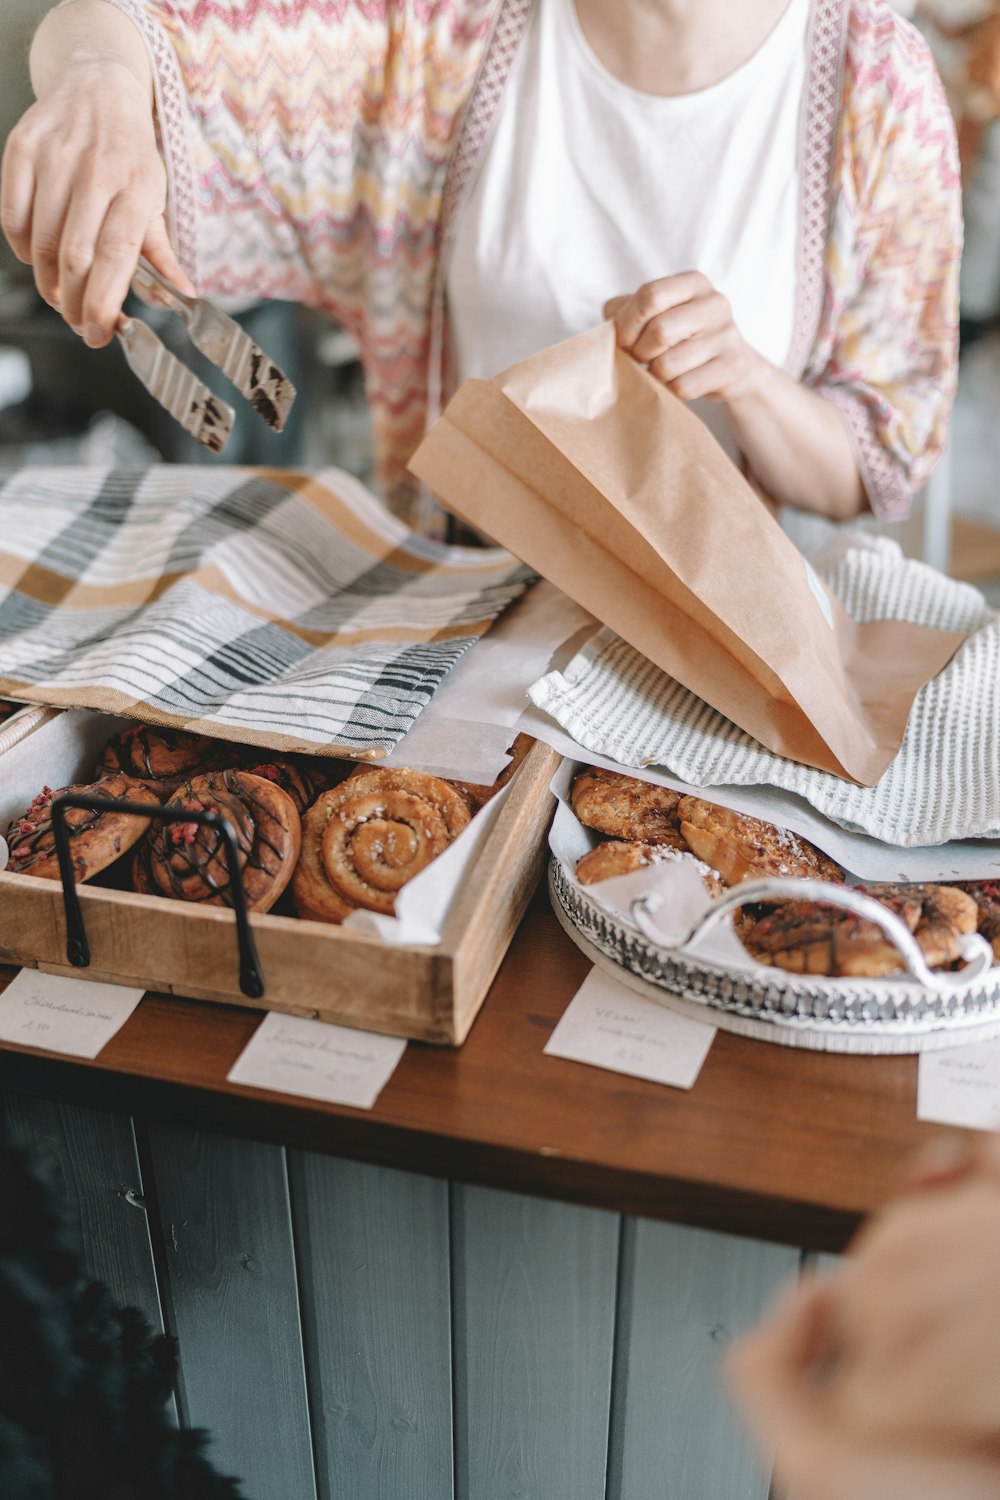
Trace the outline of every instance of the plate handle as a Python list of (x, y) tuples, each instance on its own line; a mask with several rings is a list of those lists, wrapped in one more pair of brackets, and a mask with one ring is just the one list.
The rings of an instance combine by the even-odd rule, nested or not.
[(992, 946), (979, 934), (962, 934), (958, 945), (965, 966), (958, 972), (932, 971), (913, 935), (902, 920), (879, 901), (853, 888), (810, 878), (769, 878), (745, 881), (728, 889), (700, 915), (686, 935), (671, 944), (652, 920), (653, 913), (663, 905), (664, 895), (651, 890), (630, 903), (633, 922), (648, 942), (667, 953), (675, 953), (693, 946), (737, 907), (760, 902), (794, 899), (822, 902), (853, 913), (875, 924), (901, 955), (907, 972), (925, 987), (938, 993), (962, 987), (986, 973), (995, 961)]

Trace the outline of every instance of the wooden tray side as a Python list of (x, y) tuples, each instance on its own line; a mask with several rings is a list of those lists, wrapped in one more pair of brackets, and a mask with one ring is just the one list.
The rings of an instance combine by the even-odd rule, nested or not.
[(453, 906), (443, 936), (443, 948), (454, 960), (451, 1041), (457, 1045), (465, 1039), (534, 891), (547, 860), (546, 835), (556, 802), (549, 786), (562, 757), (548, 745), (536, 741), (513, 781), (507, 800), (465, 886)]

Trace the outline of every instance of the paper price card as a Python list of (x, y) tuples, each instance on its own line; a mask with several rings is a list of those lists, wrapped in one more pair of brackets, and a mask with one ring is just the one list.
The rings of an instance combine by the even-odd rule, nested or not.
[(24, 968), (0, 995), (0, 1040), (90, 1059), (95, 1058), (133, 1012), (144, 994), (144, 990), (54, 975)]
[(406, 1039), (388, 1037), (314, 1020), (269, 1012), (227, 1076), (230, 1082), (365, 1109), (371, 1109), (405, 1051)]
[(681, 1015), (636, 993), (618, 980), (594, 968), (569, 1005), (544, 1050), (547, 1054), (685, 1089), (693, 1087), (716, 1032), (713, 1026)]
[(1000, 1039), (922, 1053), (920, 1058), (918, 1085), (918, 1119), (985, 1130), (1000, 1130)]

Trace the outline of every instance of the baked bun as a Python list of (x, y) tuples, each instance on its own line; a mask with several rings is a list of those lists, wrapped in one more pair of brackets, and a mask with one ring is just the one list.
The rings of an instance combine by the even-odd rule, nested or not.
[(575, 776), (571, 793), (571, 805), (579, 821), (598, 832), (627, 841), (663, 845), (679, 849), (686, 847), (679, 828), (677, 812), (681, 797), (674, 791), (616, 772), (597, 767), (586, 767)]
[(308, 919), (338, 923), (358, 908), (391, 915), (397, 892), (441, 853), (471, 820), (471, 809), (462, 794), (442, 779), (404, 769), (388, 768), (362, 771), (321, 796), (304, 818), (302, 852), (292, 885), (297, 914)]
[(692, 795), (680, 799), (678, 811), (680, 830), (687, 847), (720, 875), (724, 883), (731, 886), (750, 879), (777, 877), (812, 878), (837, 883), (843, 883), (844, 873), (841, 867), (800, 836), (759, 819), (732, 811)]
[[(745, 916), (739, 934), (749, 952), (760, 961), (791, 972), (836, 977), (883, 977), (903, 971), (905, 965), (897, 950), (875, 924), (850, 912), (818, 903), (789, 901), (753, 920)], [(976, 902), (966, 893), (946, 886), (881, 884), (862, 888), (863, 893), (873, 897), (899, 916), (912, 933), (930, 967), (945, 967), (959, 959), (961, 936), (976, 931)]]
[(664, 845), (645, 844), (637, 841), (608, 840), (592, 849), (577, 862), (576, 873), (578, 881), (585, 885), (593, 884), (655, 864), (667, 862), (682, 862), (691, 864), (700, 876), (706, 889), (713, 899), (721, 895), (724, 887), (717, 874), (690, 852), (677, 850)]
[(971, 896), (977, 907), (977, 930), (991, 945), (996, 959), (1000, 961), (1000, 881), (991, 880), (958, 883), (953, 887)]
[(348, 767), (342, 762), (288, 756), (255, 751), (250, 763), (245, 767), (248, 773), (264, 778), (281, 787), (292, 799), (301, 817), (321, 793), (342, 780), (348, 774)]

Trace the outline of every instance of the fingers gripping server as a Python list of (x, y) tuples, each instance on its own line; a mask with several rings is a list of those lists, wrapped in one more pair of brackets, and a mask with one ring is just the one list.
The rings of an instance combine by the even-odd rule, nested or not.
[[(195, 347), (234, 384), (239, 392), (275, 431), (282, 431), (296, 394), (293, 384), (281, 370), (228, 315), (204, 299), (186, 296), (144, 259), (140, 259), (131, 288), (146, 304), (165, 307), (181, 318)], [(154, 398), (198, 441), (215, 453), (222, 453), (230, 434), (235, 416), (233, 408), (216, 396), (184, 363), (173, 355), (145, 322), (121, 314), (115, 330), (130, 367)]]

